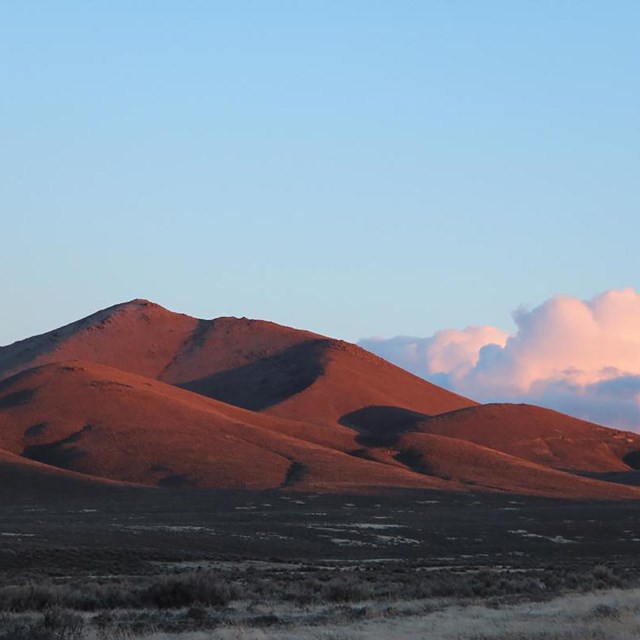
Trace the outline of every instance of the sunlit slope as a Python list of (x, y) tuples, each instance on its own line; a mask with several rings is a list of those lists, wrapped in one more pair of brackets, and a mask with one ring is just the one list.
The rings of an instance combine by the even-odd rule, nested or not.
[(159, 380), (244, 408), (321, 424), (336, 424), (344, 414), (369, 405), (388, 404), (433, 414), (474, 405), (475, 403), (418, 378), (354, 345), (268, 322), (243, 318), (220, 318), (212, 320), (200, 320), (172, 312), (145, 300), (134, 300), (104, 310), (57, 330), (0, 348), (0, 378), (34, 366), (77, 359), (98, 363)]
[(144, 300), (134, 300), (102, 311), (54, 331), (0, 349), (0, 442), (2, 473), (50, 474), (65, 481), (122, 482), (157, 487), (266, 489), (369, 492), (398, 488), (494, 491), (576, 498), (640, 498), (640, 489), (586, 479), (577, 473), (627, 472), (640, 459), (640, 435), (612, 430), (531, 405), (480, 405), (423, 380), (354, 345), (264, 321), (233, 318), (201, 320), (177, 314)]
[[(396, 486), (421, 487), (445, 486), (443, 482), (402, 469), (368, 461), (304, 440), (306, 425), (290, 425), (281, 419), (246, 411), (155, 381), (96, 364), (74, 361), (69, 363), (48, 365), (23, 372), (3, 382), (0, 387), (0, 447), (14, 454), (49, 465), (99, 477), (150, 485), (169, 486), (262, 489), (283, 487)], [(297, 436), (287, 435), (296, 430)]]
[(555, 411), (525, 404), (489, 404), (452, 412), (418, 422), (414, 425), (417, 430), (466, 440), (534, 462), (559, 469), (590, 472), (624, 471), (630, 468), (625, 459), (632, 452), (640, 450), (640, 435), (604, 427), (568, 416)]
[(396, 456), (411, 468), (420, 472), (443, 478), (454, 478), (471, 490), (496, 490), (525, 495), (534, 495), (570, 498), (640, 498), (640, 488), (626, 486), (592, 480), (537, 464), (466, 441), (443, 436), (419, 433), (407, 433), (402, 436), (396, 445), (399, 452)]

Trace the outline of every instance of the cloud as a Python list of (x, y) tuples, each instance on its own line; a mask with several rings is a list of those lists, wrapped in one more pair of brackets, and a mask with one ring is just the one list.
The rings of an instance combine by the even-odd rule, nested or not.
[(630, 289), (606, 291), (588, 301), (557, 295), (532, 309), (520, 308), (513, 315), (517, 330), (512, 336), (492, 326), (468, 327), (462, 330), (450, 329), (442, 330), (427, 338), (399, 337), (388, 339), (376, 338), (360, 340), (361, 346), (427, 379), (480, 401), (518, 401), (535, 403), (610, 426), (640, 430), (640, 294)]

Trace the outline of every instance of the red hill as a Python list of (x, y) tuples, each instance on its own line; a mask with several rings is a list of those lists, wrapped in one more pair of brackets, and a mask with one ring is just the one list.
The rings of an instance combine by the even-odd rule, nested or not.
[(488, 404), (451, 412), (417, 422), (415, 428), (421, 431), (469, 441), (534, 462), (559, 469), (594, 472), (630, 470), (624, 459), (629, 454), (640, 449), (640, 435), (608, 428), (578, 419), (547, 409), (525, 404)]
[(0, 449), (0, 496), (4, 501), (15, 499), (27, 500), (35, 495), (66, 496), (89, 494), (93, 495), (97, 492), (112, 492), (119, 489), (133, 488), (125, 483), (111, 481), (81, 474), (39, 463)]
[(446, 482), (413, 473), (407, 469), (372, 462), (302, 439), (309, 434), (313, 438), (314, 428), (230, 406), (166, 384), (91, 363), (74, 362), (31, 369), (4, 381), (0, 389), (0, 447), (8, 452), (45, 464), (98, 477), (150, 485), (261, 489), (282, 487), (317, 488), (358, 488), (364, 486), (446, 487)]
[(402, 436), (397, 446), (400, 451), (398, 458), (418, 471), (444, 478), (454, 478), (471, 489), (508, 491), (519, 494), (582, 498), (639, 498), (640, 494), (637, 488), (621, 486), (615, 487), (610, 483), (596, 482), (538, 464), (466, 441), (438, 435), (418, 433), (409, 433)]
[(601, 427), (547, 410), (525, 405), (481, 405), (426, 382), (351, 344), (262, 321), (231, 318), (200, 320), (172, 312), (142, 299), (107, 309), (54, 331), (0, 349), (0, 478), (26, 477), (75, 484), (101, 479), (154, 486), (341, 491), (378, 491), (393, 488), (507, 491), (526, 494), (571, 497), (621, 498), (640, 497), (640, 489), (587, 479), (564, 471), (589, 472), (625, 471), (634, 453), (640, 450), (640, 436)]
[(353, 345), (268, 322), (233, 318), (199, 320), (171, 312), (146, 300), (135, 300), (102, 311), (62, 328), (0, 349), (0, 378), (39, 365), (78, 359), (98, 363), (184, 387), (210, 397), (251, 410), (268, 410), (278, 415), (324, 424), (337, 422), (343, 414), (370, 404), (392, 404), (431, 414), (474, 405), (472, 401), (435, 386)]

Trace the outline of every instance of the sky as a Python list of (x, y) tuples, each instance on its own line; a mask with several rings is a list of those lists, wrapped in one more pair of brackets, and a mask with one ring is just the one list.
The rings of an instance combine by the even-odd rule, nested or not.
[(396, 336), (388, 339), (378, 338), (360, 340), (361, 346), (430, 381), (478, 401), (526, 402), (553, 409), (600, 424), (640, 432), (640, 294), (630, 288), (622, 290), (608, 290), (586, 301), (559, 294), (532, 308), (520, 307), (512, 313), (516, 329), (509, 334), (493, 326), (469, 326), (462, 329), (442, 329), (427, 337)]
[(42, 332), (121, 301), (141, 297), (200, 318), (230, 315), (263, 318), (353, 341), (370, 336), (431, 336), (441, 330), (485, 325), (512, 336), (519, 330), (510, 313), (522, 305), (535, 308), (559, 294), (585, 301), (606, 290), (640, 289), (639, 232), (640, 114), (640, 4), (634, 0), (391, 0), (308, 1), (113, 0), (109, 2), (4, 0), (0, 12), (0, 345)]

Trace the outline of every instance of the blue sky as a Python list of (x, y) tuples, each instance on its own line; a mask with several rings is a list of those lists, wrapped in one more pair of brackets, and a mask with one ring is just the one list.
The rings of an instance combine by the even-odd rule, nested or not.
[(6, 0), (0, 3), (0, 214), (1, 218), (0, 345), (49, 329), (116, 302), (140, 296), (197, 316), (239, 315), (264, 318), (352, 340), (371, 335), (427, 335), (442, 327), (490, 324), (509, 330), (509, 313), (520, 304), (537, 304), (558, 292), (584, 299), (609, 288), (640, 287), (639, 238), (640, 112), (640, 4), (634, 0), (295, 1), (128, 1), (93, 2)]

